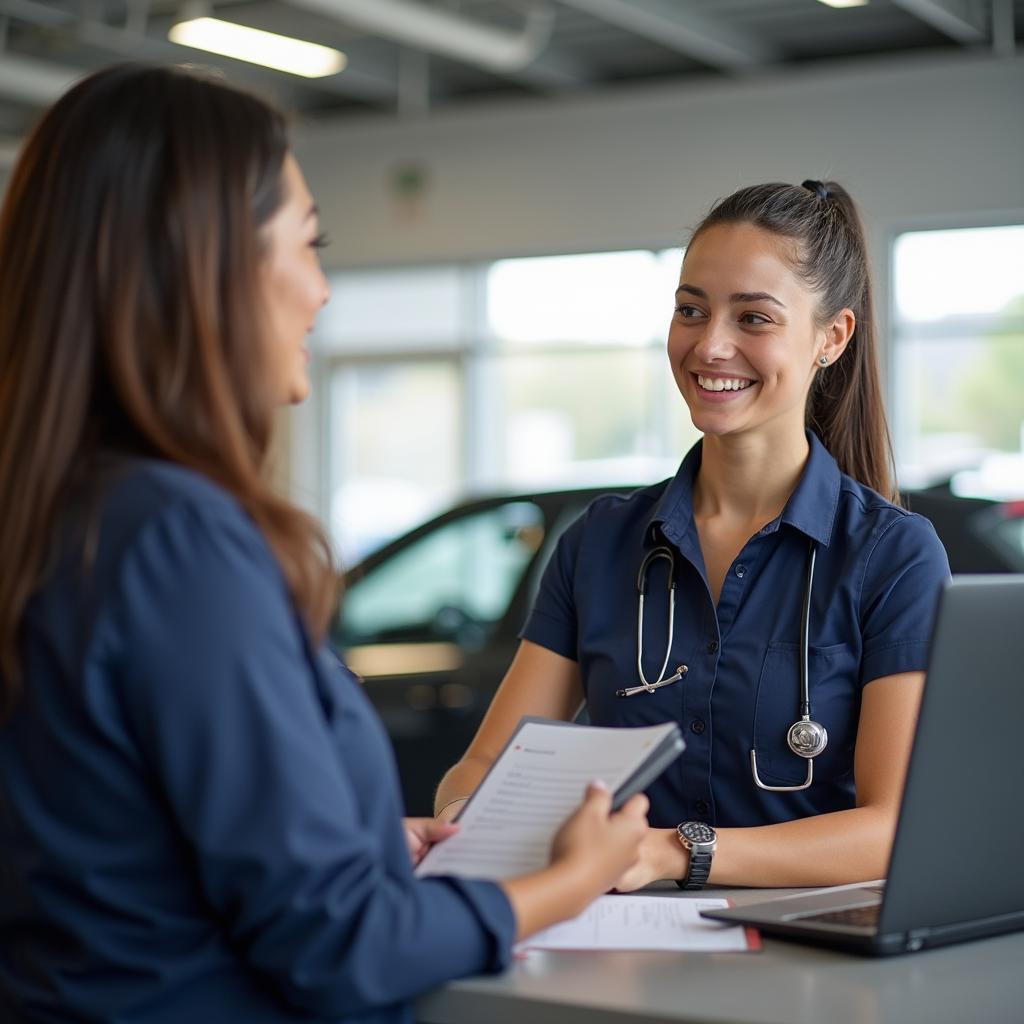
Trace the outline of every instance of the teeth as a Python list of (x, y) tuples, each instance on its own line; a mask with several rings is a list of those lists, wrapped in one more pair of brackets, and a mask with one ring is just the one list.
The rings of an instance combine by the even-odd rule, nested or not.
[(736, 390), (741, 390), (750, 386), (753, 382), (748, 380), (738, 379), (708, 378), (698, 375), (698, 383), (703, 389), (711, 391)]

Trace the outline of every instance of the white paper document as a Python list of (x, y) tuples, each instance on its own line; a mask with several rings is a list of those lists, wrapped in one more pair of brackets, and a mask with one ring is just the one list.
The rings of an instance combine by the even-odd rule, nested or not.
[[(657, 772), (683, 748), (675, 722), (640, 728), (596, 728), (539, 720), (524, 720), (459, 817), (460, 832), (430, 849), (416, 870), (419, 875), (449, 874), (496, 879), (512, 877), (543, 868), (549, 863), (551, 845), (558, 828), (580, 804), (589, 781), (600, 778), (614, 793), (644, 774), (644, 766), (657, 765)], [(669, 752), (660, 760), (654, 754), (660, 750)]]
[(578, 950), (626, 950), (704, 952), (748, 951), (760, 949), (758, 932), (740, 926), (724, 925), (699, 917), (700, 910), (727, 907), (730, 901), (723, 899), (699, 899), (638, 895), (612, 895), (599, 898), (578, 917), (543, 930), (519, 945), (516, 949)]

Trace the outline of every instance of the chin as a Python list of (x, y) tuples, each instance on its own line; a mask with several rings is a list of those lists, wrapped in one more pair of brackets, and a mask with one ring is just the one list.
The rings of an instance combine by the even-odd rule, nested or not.
[(311, 385), (308, 377), (303, 375), (300, 379), (293, 381), (289, 389), (287, 404), (293, 405), (300, 404), (308, 398), (311, 390)]

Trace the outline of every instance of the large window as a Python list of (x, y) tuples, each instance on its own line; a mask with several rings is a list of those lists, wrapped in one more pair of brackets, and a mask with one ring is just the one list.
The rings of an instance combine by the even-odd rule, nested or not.
[(327, 484), (324, 510), (344, 559), (350, 563), (399, 532), (419, 522), (465, 492), (640, 483), (668, 476), (696, 436), (667, 369), (664, 345), (682, 253), (641, 251), (508, 260), (482, 265), (340, 275), (333, 283), (333, 298), (318, 324), (316, 344), (321, 393), (326, 395), (323, 435)]
[(950, 478), (957, 493), (1007, 498), (1024, 496), (1024, 225), (910, 232), (897, 237), (893, 254), (893, 405), (900, 476), (903, 486), (924, 486)]
[[(526, 491), (595, 484), (612, 486), (653, 481), (669, 475), (697, 436), (667, 366), (664, 347), (681, 257), (680, 250), (620, 252), (502, 260), (484, 264), (342, 274), (333, 280), (333, 300), (320, 319), (315, 344), (322, 405), (321, 510), (347, 563), (351, 562), (469, 492)], [(1024, 496), (1024, 225), (914, 232), (899, 234), (892, 249), (892, 308), (889, 393), (901, 486), (915, 488), (951, 478), (958, 492), (1009, 498)]]

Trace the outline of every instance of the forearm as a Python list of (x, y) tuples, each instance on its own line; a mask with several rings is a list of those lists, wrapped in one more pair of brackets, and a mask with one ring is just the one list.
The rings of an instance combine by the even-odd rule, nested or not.
[(715, 884), (757, 886), (803, 886), (834, 885), (879, 878), (886, 874), (896, 821), (896, 811), (874, 806), (865, 806), (777, 824), (752, 828), (719, 830), (719, 845), (713, 862), (710, 880)]
[[(834, 885), (883, 877), (886, 873), (895, 825), (895, 813), (879, 807), (867, 806), (760, 827), (718, 829), (718, 845), (709, 879), (712, 884), (760, 887), (770, 887)], [(660, 829), (658, 833), (658, 878), (680, 879), (687, 873), (688, 857), (673, 829)]]
[(559, 862), (545, 869), (501, 883), (513, 908), (517, 924), (516, 940), (519, 941), (558, 922), (577, 916), (601, 891), (599, 884), (592, 878), (569, 863)]
[[(468, 754), (447, 771), (437, 789), (434, 804), (434, 813), (437, 814), (447, 805), (471, 795), (484, 777), (490, 766), (490, 761)], [(455, 804), (452, 810), (457, 810), (462, 804)]]

